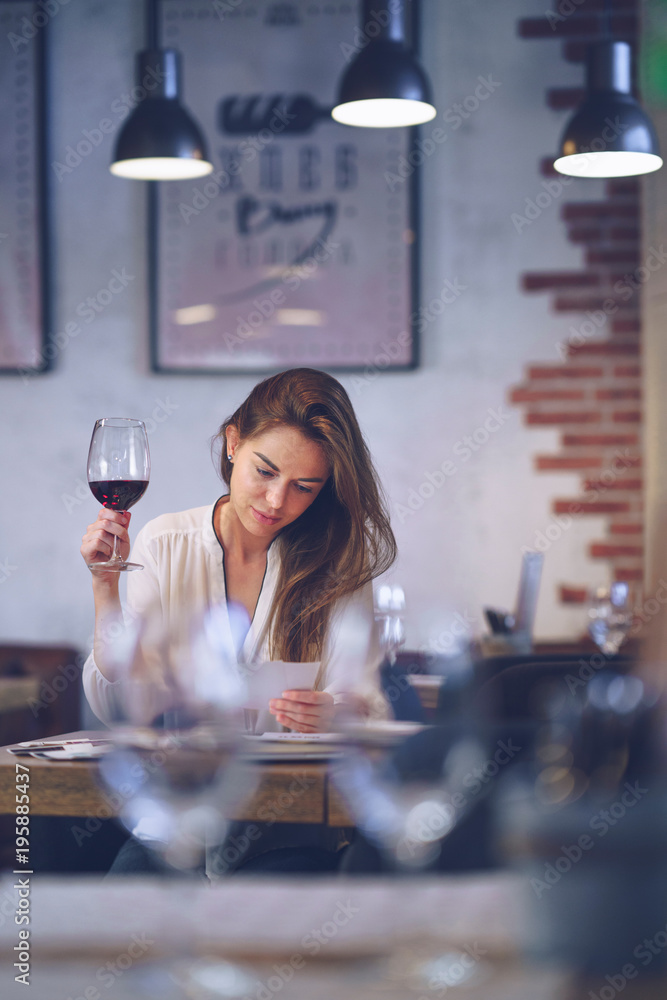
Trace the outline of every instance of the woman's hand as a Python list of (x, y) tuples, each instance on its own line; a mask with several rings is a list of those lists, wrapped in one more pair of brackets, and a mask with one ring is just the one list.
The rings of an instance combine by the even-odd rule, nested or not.
[(335, 710), (334, 699), (332, 695), (326, 692), (307, 690), (290, 690), (282, 692), (282, 698), (269, 700), (269, 709), (276, 718), (278, 722), (298, 732), (308, 733), (317, 732), (329, 732), (334, 718)]
[[(118, 537), (119, 543), (118, 547), (122, 559), (128, 558), (130, 547), (128, 528), (131, 516), (130, 512), (115, 511), (102, 507), (95, 522), (88, 527), (83, 537), (80, 552), (87, 565), (97, 562), (104, 562), (109, 560), (113, 554), (114, 537)], [(116, 572), (107, 574), (96, 574), (94, 579), (101, 579), (107, 582), (113, 582), (120, 575)]]

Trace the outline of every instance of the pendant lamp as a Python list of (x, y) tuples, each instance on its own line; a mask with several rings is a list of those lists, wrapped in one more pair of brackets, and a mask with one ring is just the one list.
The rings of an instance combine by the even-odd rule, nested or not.
[(431, 120), (436, 114), (429, 80), (406, 41), (406, 0), (362, 0), (362, 22), (359, 42), (360, 48), (342, 77), (336, 104), (332, 111), (332, 117), (338, 122), (349, 125), (374, 128), (412, 126)]
[(555, 169), (561, 173), (577, 177), (606, 178), (634, 176), (655, 171), (662, 166), (657, 137), (650, 119), (632, 94), (631, 49), (628, 43), (610, 38), (590, 45), (587, 54), (586, 97), (566, 126), (560, 143), (560, 154), (554, 162)]
[(137, 54), (137, 85), (146, 94), (129, 115), (118, 136), (110, 171), (117, 176), (143, 180), (178, 180), (205, 176), (213, 170), (208, 154), (204, 137), (198, 125), (180, 102), (181, 57), (179, 52), (173, 49), (160, 49), (158, 41), (157, 0), (147, 0), (147, 49)]

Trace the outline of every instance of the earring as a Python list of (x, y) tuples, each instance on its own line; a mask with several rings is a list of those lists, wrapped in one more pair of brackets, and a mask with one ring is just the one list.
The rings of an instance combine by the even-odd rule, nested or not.
[(228, 456), (228, 460), (231, 461), (233, 457), (231, 453), (229, 453)]

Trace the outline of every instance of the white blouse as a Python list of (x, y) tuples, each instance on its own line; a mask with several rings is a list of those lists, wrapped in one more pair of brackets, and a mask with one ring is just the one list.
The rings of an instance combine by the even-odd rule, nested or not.
[[(145, 570), (129, 573), (125, 614), (133, 620), (158, 606), (165, 620), (169, 620), (170, 613), (185, 606), (195, 614), (216, 605), (221, 609), (221, 628), (225, 629), (224, 643), (234, 650), (234, 641), (227, 611), (223, 550), (213, 528), (214, 504), (177, 513), (162, 515), (146, 524), (137, 535), (132, 552), (131, 560), (143, 564)], [(380, 689), (378, 671), (382, 656), (374, 623), (372, 584), (368, 583), (353, 594), (337, 602), (332, 610), (322, 656), (324, 689), (339, 700), (343, 693), (353, 693), (364, 697), (371, 718), (387, 718), (388, 705)], [(278, 538), (268, 549), (266, 571), (253, 618), (238, 657), (245, 662), (268, 660), (268, 622), (280, 571), (280, 544)], [(91, 652), (83, 667), (83, 687), (91, 708), (104, 723), (114, 716), (115, 690), (119, 682), (107, 680), (100, 671)]]

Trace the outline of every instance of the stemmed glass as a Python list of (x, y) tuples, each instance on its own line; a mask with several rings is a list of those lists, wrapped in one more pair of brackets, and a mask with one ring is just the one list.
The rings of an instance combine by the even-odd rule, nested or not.
[[(121, 822), (147, 850), (162, 861), (165, 872), (204, 875), (203, 862), (207, 857), (215, 869), (216, 849), (224, 840), (231, 815), (256, 788), (258, 768), (241, 757), (245, 687), (232, 642), (226, 641), (221, 617), (227, 614), (227, 607), (214, 607), (204, 612), (175, 616), (167, 623), (157, 610), (151, 610), (113, 638), (109, 658), (115, 665), (115, 718), (111, 734), (112, 749), (100, 759), (99, 780), (115, 805)], [(183, 992), (177, 995), (191, 997), (206, 986), (206, 996), (243, 997), (254, 984), (243, 970), (230, 962), (193, 956), (191, 942), (184, 941), (182, 953), (170, 962), (151, 966), (146, 975), (137, 968), (136, 987), (153, 995), (171, 995), (176, 984)], [(197, 878), (182, 890), (192, 909), (196, 907)]]
[(387, 659), (391, 662), (395, 662), (397, 651), (404, 645), (405, 639), (404, 617), (405, 611), (405, 600), (403, 588), (398, 585), (391, 586), (385, 583), (376, 589), (374, 616), (378, 629), (380, 646)]
[[(146, 427), (142, 421), (129, 418), (101, 418), (95, 422), (88, 455), (87, 474), (89, 486), (96, 500), (106, 508), (117, 511), (126, 511), (136, 503), (146, 491), (150, 476), (150, 459)], [(114, 535), (114, 544), (112, 556), (108, 561), (88, 563), (91, 572), (116, 572), (143, 569), (143, 565), (123, 560), (118, 549), (118, 537)]]
[[(379, 849), (391, 869), (400, 872), (418, 871), (433, 863), (439, 854), (442, 842), (460, 822), (474, 804), (468, 785), (476, 767), (485, 764), (484, 750), (474, 719), (470, 717), (468, 703), (472, 687), (473, 664), (467, 648), (462, 647), (456, 656), (449, 657), (447, 683), (456, 706), (451, 723), (438, 730), (436, 748), (432, 733), (416, 733), (405, 746), (397, 747), (391, 758), (378, 756), (376, 744), (382, 741), (364, 733), (364, 727), (357, 727), (348, 732), (356, 738), (331, 768), (333, 781), (364, 836)], [(401, 586), (381, 585), (375, 593), (375, 619), (379, 644), (387, 663), (395, 663), (397, 653), (405, 642), (405, 599)]]
[(593, 590), (590, 596), (588, 608), (588, 632), (600, 650), (608, 657), (616, 654), (626, 639), (633, 622), (632, 602), (629, 584), (623, 581), (615, 581), (608, 588), (600, 587)]

